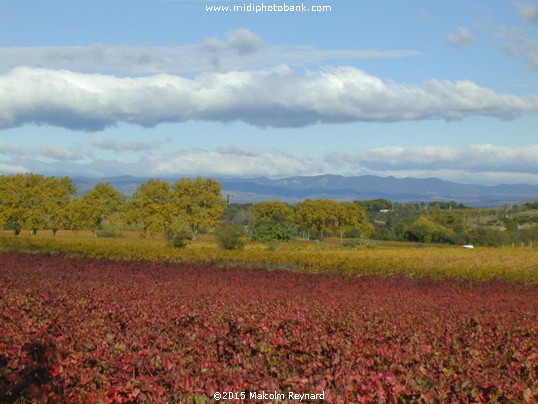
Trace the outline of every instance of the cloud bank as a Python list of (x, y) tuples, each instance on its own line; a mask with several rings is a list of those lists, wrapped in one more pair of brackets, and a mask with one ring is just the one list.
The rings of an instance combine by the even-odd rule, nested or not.
[(437, 171), (448, 170), (456, 166), (459, 170), (476, 173), (497, 171), (508, 172), (526, 172), (538, 175), (538, 145), (531, 145), (523, 147), (504, 147), (487, 144), (481, 144), (460, 148), (442, 147), (438, 146), (432, 147), (391, 147), (375, 148), (354, 153), (331, 153), (326, 156), (326, 161), (335, 168), (351, 167), (359, 165), (375, 171), (401, 171), (418, 170)]
[(134, 78), (121, 78), (109, 75), (76, 73), (71, 71), (21, 67), (0, 76), (0, 128), (10, 128), (29, 124), (48, 125), (83, 131), (99, 131), (122, 122), (151, 127), (166, 122), (203, 121), (226, 122), (241, 121), (258, 127), (300, 127), (321, 123), (414, 121), (432, 119), (457, 120), (472, 116), (484, 116), (503, 119), (511, 119), (538, 112), (538, 96), (519, 96), (499, 93), (469, 81), (447, 81), (431, 80), (419, 85), (407, 85), (383, 80), (352, 67), (332, 68), (300, 74), (286, 67), (264, 70), (201, 74), (191, 78), (165, 74)]
[(111, 137), (97, 137), (91, 140), (91, 145), (97, 148), (104, 150), (109, 150), (117, 152), (126, 152), (130, 151), (135, 152), (148, 151), (157, 148), (164, 143), (173, 141), (170, 136), (164, 139), (160, 139), (144, 141), (124, 141), (115, 139)]
[(8, 71), (19, 66), (44, 68), (55, 70), (63, 69), (87, 73), (111, 73), (122, 75), (167, 73), (172, 74), (195, 73), (217, 71), (221, 72), (257, 68), (264, 68), (282, 64), (293, 66), (305, 66), (331, 60), (342, 60), (409, 57), (421, 55), (415, 50), (361, 50), (339, 49), (320, 50), (310, 46), (295, 46), (275, 45), (268, 42), (248, 29), (238, 29), (229, 32), (224, 40), (210, 36), (200, 43), (172, 46), (132, 46), (99, 44), (84, 46), (0, 47), (0, 71)]
[[(521, 147), (504, 147), (487, 144), (472, 145), (460, 148), (434, 146), (430, 147), (386, 147), (344, 152), (328, 152), (321, 156), (304, 156), (290, 153), (277, 149), (265, 150), (234, 144), (224, 144), (211, 149), (190, 149), (142, 153), (138, 161), (129, 163), (94, 158), (91, 150), (84, 146), (71, 156), (56, 155), (55, 161), (42, 161), (54, 159), (47, 148), (10, 148), (0, 143), (0, 154), (6, 157), (7, 161), (0, 161), (0, 173), (7, 174), (18, 172), (38, 172), (51, 175), (92, 176), (108, 176), (113, 172), (144, 177), (194, 176), (199, 175), (215, 177), (250, 177), (265, 176), (274, 178), (301, 175), (315, 175), (329, 173), (351, 176), (356, 175), (371, 175), (426, 178), (433, 177), (459, 182), (488, 184), (509, 183), (538, 183), (538, 144)], [(61, 146), (49, 146), (55, 149)]]

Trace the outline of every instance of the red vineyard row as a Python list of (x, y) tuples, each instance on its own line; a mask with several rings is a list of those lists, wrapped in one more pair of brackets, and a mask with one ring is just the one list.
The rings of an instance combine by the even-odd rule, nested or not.
[(400, 278), (361, 277), (240, 269), (226, 269), (204, 266), (147, 263), (11, 253), (0, 254), (0, 402), (187, 402), (211, 396), (216, 392), (246, 392), (247, 402), (250, 392), (323, 393), (327, 402), (393, 402), (399, 400), (427, 400), (483, 402), (503, 400), (533, 402), (538, 399), (538, 286), (496, 282), (474, 284)]

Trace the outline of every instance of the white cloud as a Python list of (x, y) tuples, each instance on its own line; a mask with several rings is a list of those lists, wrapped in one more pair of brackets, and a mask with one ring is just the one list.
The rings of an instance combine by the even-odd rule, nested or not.
[(10, 166), (12, 172), (37, 172), (50, 175), (93, 176), (110, 176), (111, 172), (138, 176), (173, 177), (201, 175), (215, 177), (250, 177), (265, 176), (274, 178), (301, 175), (338, 174), (347, 176), (368, 175), (426, 178), (435, 177), (456, 182), (485, 184), (516, 183), (538, 184), (538, 145), (529, 145), (522, 147), (505, 147), (486, 144), (473, 145), (461, 148), (445, 147), (392, 147), (367, 149), (354, 152), (328, 152), (324, 155), (307, 157), (282, 151), (277, 149), (265, 150), (233, 144), (224, 144), (211, 149), (198, 149), (176, 150), (165, 153), (152, 152), (141, 156), (138, 161), (129, 163), (107, 160), (95, 160), (83, 163), (71, 161), (44, 162), (37, 160), (12, 161), (0, 163), (0, 172), (6, 172)]
[(50, 159), (60, 161), (77, 161), (92, 158), (92, 154), (89, 149), (80, 145), (68, 148), (63, 145), (56, 145), (52, 144), (48, 145), (42, 145), (34, 147), (25, 147), (17, 145), (11, 145), (0, 142), (0, 154), (13, 158), (25, 160), (25, 159), (38, 158)]
[(128, 141), (118, 140), (111, 137), (96, 137), (91, 140), (91, 145), (100, 149), (107, 150), (111, 150), (117, 152), (125, 152), (132, 151), (136, 152), (143, 151), (148, 151), (154, 149), (158, 147), (164, 143), (172, 141), (170, 137), (163, 139), (159, 139), (148, 141)]
[(206, 39), (204, 44), (211, 52), (215, 52), (231, 50), (242, 56), (254, 53), (269, 45), (259, 36), (247, 29), (238, 29), (228, 33), (227, 38), (225, 42), (213, 37)]
[(0, 47), (0, 71), (6, 71), (21, 66), (60, 69), (90, 73), (95, 72), (123, 74), (144, 74), (167, 73), (178, 74), (195, 72), (220, 71), (228, 71), (269, 67), (281, 64), (293, 66), (303, 66), (324, 61), (339, 59), (357, 59), (390, 58), (417, 56), (419, 52), (411, 50), (352, 50), (346, 49), (320, 50), (307, 46), (292, 46), (274, 45), (247, 29), (238, 29), (229, 32), (225, 41), (215, 37), (207, 38), (201, 43), (172, 46), (129, 46), (98, 44), (85, 46)]
[(30, 151), (39, 156), (55, 160), (62, 161), (72, 161), (83, 160), (91, 157), (91, 152), (87, 148), (79, 146), (68, 148), (63, 145), (44, 145), (36, 148)]
[(527, 63), (528, 68), (534, 71), (538, 71), (538, 41), (532, 38), (527, 37), (519, 29), (504, 29), (499, 32), (499, 36), (507, 41), (506, 45), (504, 47), (504, 51), (511, 56), (525, 60)]
[(448, 81), (430, 80), (421, 85), (407, 85), (383, 80), (352, 67), (335, 68), (299, 74), (285, 67), (265, 70), (201, 74), (191, 79), (165, 74), (135, 78), (120, 78), (108, 75), (85, 74), (68, 71), (24, 67), (15, 69), (0, 77), (0, 129), (32, 124), (49, 125), (78, 130), (97, 131), (124, 122), (149, 127), (166, 122), (181, 122), (190, 120), (223, 122), (242, 121), (259, 127), (299, 127), (320, 123), (335, 123), (363, 121), (388, 122), (433, 119), (456, 120), (471, 116), (485, 116), (503, 119), (511, 119), (538, 112), (538, 96), (519, 96), (497, 93), (470, 81)]
[(448, 170), (452, 171), (472, 173), (500, 172), (507, 173), (526, 173), (538, 176), (538, 145), (530, 145), (523, 147), (504, 147), (487, 144), (480, 144), (461, 148), (439, 147), (414, 147), (409, 148), (397, 147), (376, 148), (352, 153), (329, 153), (326, 157), (326, 161), (336, 169), (347, 169), (358, 165), (366, 169), (378, 172), (383, 171), (393, 172), (397, 171), (406, 172), (411, 171), (444, 172)]
[(525, 21), (531, 24), (538, 24), (538, 5), (534, 4), (516, 3), (516, 8), (517, 8), (520, 15)]
[(8, 175), (15, 174), (31, 172), (32, 171), (23, 166), (19, 165), (14, 165), (0, 162), (0, 174)]
[(476, 38), (469, 29), (460, 27), (457, 33), (451, 33), (446, 36), (446, 40), (448, 44), (461, 48), (465, 48), (471, 45), (476, 42)]
[(23, 157), (28, 154), (28, 152), (27, 148), (20, 146), (16, 145), (12, 145), (1, 142), (0, 143), (0, 154), (3, 155), (19, 157)]
[[(298, 157), (278, 150), (264, 151), (259, 151), (255, 149), (245, 149), (234, 147), (225, 146), (212, 150), (196, 149), (186, 150), (165, 155), (154, 155), (149, 161), (153, 175), (175, 175), (180, 174), (187, 175), (232, 176), (264, 176), (277, 177), (306, 174), (312, 173), (316, 166), (311, 159)], [(315, 171), (316, 175), (321, 173)]]
[(261, 153), (259, 150), (253, 147), (249, 147), (235, 144), (228, 144), (226, 145), (222, 145), (217, 147), (217, 152), (227, 155), (245, 156), (250, 157), (258, 157)]

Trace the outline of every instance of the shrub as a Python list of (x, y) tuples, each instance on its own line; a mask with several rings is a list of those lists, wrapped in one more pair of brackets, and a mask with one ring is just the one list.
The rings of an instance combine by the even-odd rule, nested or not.
[(343, 241), (343, 246), (347, 248), (355, 249), (357, 246), (361, 244), (361, 243), (360, 239), (356, 238), (351, 238), (353, 239), (347, 239)]
[(272, 241), (289, 242), (293, 237), (293, 233), (292, 229), (288, 226), (278, 223), (260, 223), (254, 228), (253, 235), (253, 239), (257, 241), (266, 243)]
[(95, 232), (96, 237), (105, 238), (125, 238), (124, 234), (115, 230), (110, 229), (106, 229), (104, 230), (99, 230)]
[(406, 234), (409, 241), (432, 243), (430, 242), (439, 243), (455, 243), (455, 235), (452, 230), (440, 224), (430, 220), (423, 216), (420, 217), (408, 227)]
[(240, 226), (234, 225), (229, 225), (231, 226), (226, 226), (218, 230), (216, 233), (217, 240), (219, 245), (222, 249), (231, 250), (238, 250), (243, 249), (245, 244), (244, 235), (244, 230)]
[(177, 248), (184, 248), (187, 244), (187, 240), (190, 240), (192, 237), (190, 232), (185, 228), (181, 228), (176, 230), (168, 229), (165, 233), (165, 237), (172, 247)]
[(496, 247), (504, 245), (509, 243), (510, 241), (509, 235), (504, 231), (483, 227), (479, 227), (470, 231), (467, 236), (468, 236), (469, 242), (475, 244), (483, 246), (489, 246)]

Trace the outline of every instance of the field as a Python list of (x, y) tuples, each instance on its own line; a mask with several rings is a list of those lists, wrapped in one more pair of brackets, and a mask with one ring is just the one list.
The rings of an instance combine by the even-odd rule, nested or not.
[[(247, 402), (269, 402), (261, 399), (249, 399), (251, 393), (293, 393), (323, 394), (327, 403), (416, 401), (473, 402), (535, 402), (538, 398), (538, 284), (497, 279), (483, 281), (457, 280), (423, 276), (416, 280), (394, 270), (392, 276), (355, 276), (338, 274), (333, 270), (317, 274), (253, 269), (224, 265), (213, 248), (214, 262), (198, 263), (170, 259), (166, 262), (96, 258), (72, 254), (76, 244), (71, 239), (72, 253), (41, 253), (1, 252), (0, 260), (0, 402), (206, 402), (217, 392), (233, 392), (238, 399), (244, 391)], [(365, 250), (361, 253), (386, 254), (392, 266), (397, 262), (391, 250)], [(412, 256), (399, 249), (405, 267)], [(110, 251), (120, 252), (121, 242), (111, 243)], [(91, 247), (95, 256), (100, 251), (98, 242)], [(514, 249), (528, 255), (536, 253), (527, 249)], [(451, 254), (441, 249), (430, 254)], [(415, 266), (425, 266), (424, 259)]]
[(206, 236), (182, 249), (172, 248), (161, 239), (143, 239), (132, 233), (123, 238), (95, 238), (91, 234), (82, 232), (76, 233), (66, 232), (54, 238), (45, 232), (38, 236), (14, 236), (0, 233), (0, 251), (53, 252), (64, 252), (74, 256), (85, 256), (101, 258), (137, 260), (159, 262), (216, 265), (220, 267), (239, 266), (248, 268), (279, 269), (312, 273), (334, 273), (352, 275), (374, 275), (391, 276), (400, 275), (410, 278), (450, 279), (468, 281), (502, 280), (529, 283), (538, 283), (538, 245), (527, 247), (489, 248), (485, 247), (468, 250), (455, 246), (428, 244), (366, 241), (353, 247), (347, 247), (336, 238), (325, 243), (305, 242), (300, 241), (270, 246), (250, 242), (243, 251), (230, 251), (219, 249), (211, 236)]

